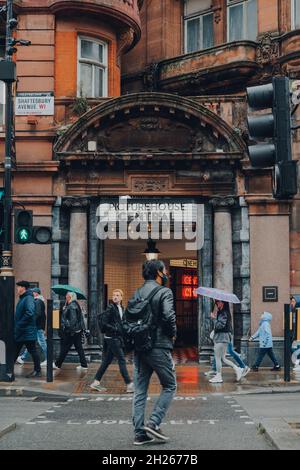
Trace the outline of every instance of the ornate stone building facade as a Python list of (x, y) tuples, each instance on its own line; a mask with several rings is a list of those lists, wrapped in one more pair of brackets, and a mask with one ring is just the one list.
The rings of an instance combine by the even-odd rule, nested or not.
[[(101, 200), (118, 196), (178, 199), (188, 198), (205, 205), (204, 246), (195, 256), (198, 260), (198, 276), (202, 284), (234, 290), (243, 302), (235, 308), (235, 341), (245, 355), (249, 354), (247, 335), (256, 328), (260, 313), (266, 309), (274, 314), (273, 333), (278, 338), (277, 347), (281, 348), (283, 304), (289, 301), (289, 293), (300, 294), (300, 235), (299, 198), (289, 201), (277, 201), (272, 197), (271, 170), (253, 170), (247, 156), (246, 87), (267, 82), (275, 75), (287, 75), (293, 80), (300, 79), (300, 2), (296, 0), (51, 0), (22, 0), (14, 2), (19, 22), (17, 36), (33, 41), (29, 48), (20, 48), (16, 57), (18, 78), (17, 92), (53, 92), (55, 99), (55, 114), (50, 116), (16, 116), (17, 168), (14, 173), (14, 201), (33, 209), (37, 223), (53, 224), (53, 245), (45, 248), (36, 245), (14, 246), (14, 265), (16, 276), (39, 282), (47, 297), (52, 283), (74, 283), (86, 291), (88, 322), (97, 344), (96, 316), (105, 299), (106, 270), (116, 252), (109, 252), (108, 245), (96, 237), (96, 209)], [(198, 352), (204, 357), (210, 346), (210, 303), (198, 300)], [(278, 302), (263, 302), (262, 291), (264, 286), (278, 286)], [(299, 159), (299, 130), (293, 134), (293, 157)], [(131, 274), (141, 262), (127, 256), (122, 269), (132, 262)], [(300, 114), (296, 108), (292, 118), (296, 121)], [(124, 250), (119, 246), (119, 264)]]

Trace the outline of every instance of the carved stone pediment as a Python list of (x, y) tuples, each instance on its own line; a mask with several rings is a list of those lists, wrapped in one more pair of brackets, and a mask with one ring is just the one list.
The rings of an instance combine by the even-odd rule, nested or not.
[(178, 152), (213, 152), (218, 149), (224, 152), (229, 151), (229, 143), (221, 136), (215, 134), (210, 126), (204, 126), (199, 128), (174, 120), (162, 117), (144, 116), (125, 120), (101, 129), (91, 127), (84, 136), (81, 136), (73, 142), (69, 150), (75, 153), (79, 151), (84, 152), (88, 152), (88, 142), (93, 141), (97, 142), (97, 151), (102, 152), (130, 152), (134, 151), (145, 152), (163, 152), (167, 151)]
[(203, 157), (211, 153), (219, 154), (225, 158), (243, 158), (245, 150), (245, 144), (239, 135), (223, 120), (213, 112), (200, 104), (189, 99), (158, 93), (142, 93), (123, 96), (113, 100), (109, 100), (91, 110), (80, 118), (57, 142), (54, 149), (58, 159), (72, 158), (78, 160), (95, 160), (100, 159), (104, 156), (113, 159), (128, 159), (131, 154), (144, 155), (145, 159), (152, 155), (174, 156), (179, 155), (184, 159), (184, 154), (192, 156), (203, 153)]

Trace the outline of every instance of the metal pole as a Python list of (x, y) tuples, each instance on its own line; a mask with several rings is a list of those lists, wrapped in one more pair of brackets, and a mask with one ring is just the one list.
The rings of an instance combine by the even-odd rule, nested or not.
[[(4, 239), (2, 265), (2, 275), (13, 275), (12, 260), (11, 220), (12, 205), (11, 186), (12, 156), (12, 147), (14, 135), (13, 132), (13, 102), (12, 89), (13, 85), (11, 81), (7, 81), (6, 86), (5, 121), (5, 128), (6, 132), (5, 139), (5, 158), (4, 171), (5, 169), (4, 180), (5, 191), (4, 200)], [(5, 61), (12, 61), (12, 56), (9, 52), (13, 41), (11, 22), (13, 18), (13, 0), (7, 0), (6, 6), (7, 10), (6, 35), (6, 52)]]
[(53, 382), (53, 365), (52, 367), (53, 361), (53, 300), (47, 300), (47, 382)]
[(286, 382), (290, 382), (290, 371), (291, 351), (291, 340), (290, 319), (290, 305), (288, 304), (284, 304), (284, 381)]
[[(12, 148), (14, 136), (13, 133), (13, 115), (12, 82), (7, 80), (6, 86), (5, 121), (5, 151), (4, 174), (4, 218), (3, 222), (4, 226), (4, 239), (3, 250), (1, 256), (1, 282), (6, 286), (5, 295), (1, 297), (4, 302), (4, 307), (0, 314), (1, 315), (0, 322), (6, 326), (2, 328), (3, 339), (6, 350), (6, 373), (2, 380), (5, 381), (14, 381), (14, 309), (15, 281), (13, 273), (12, 254), (11, 225), (12, 200), (11, 193)], [(13, 0), (7, 0), (6, 5), (7, 18), (6, 19), (6, 51), (5, 60), (11, 62), (13, 57), (8, 53), (12, 43), (12, 25), (11, 21), (13, 18)]]

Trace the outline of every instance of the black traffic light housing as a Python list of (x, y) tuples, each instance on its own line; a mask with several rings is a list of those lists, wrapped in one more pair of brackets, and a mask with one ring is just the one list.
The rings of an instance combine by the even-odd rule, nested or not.
[(30, 210), (21, 209), (23, 210), (16, 209), (15, 212), (15, 244), (50, 244), (52, 241), (52, 231), (51, 227), (39, 226), (33, 226), (33, 212)]
[(250, 136), (260, 143), (248, 147), (249, 158), (253, 167), (260, 168), (273, 167), (273, 194), (275, 198), (282, 199), (293, 197), (297, 192), (297, 162), (292, 160), (291, 131), (291, 119), (290, 98), (289, 79), (286, 77), (274, 77), (272, 83), (264, 85), (247, 88), (247, 97), (249, 106), (255, 110), (261, 110), (271, 108), (271, 112), (253, 116), (248, 116), (248, 125)]
[(50, 244), (52, 241), (52, 231), (51, 227), (39, 226), (34, 226), (33, 228), (32, 243), (39, 244)]

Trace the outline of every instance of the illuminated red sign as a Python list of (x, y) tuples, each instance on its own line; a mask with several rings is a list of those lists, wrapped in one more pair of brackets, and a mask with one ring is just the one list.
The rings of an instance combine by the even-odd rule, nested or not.
[(196, 276), (184, 274), (182, 277), (182, 286), (181, 295), (182, 299), (187, 300), (194, 299), (192, 298), (197, 298), (196, 287), (193, 287), (198, 285), (198, 276)]

